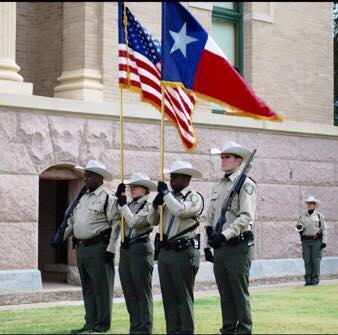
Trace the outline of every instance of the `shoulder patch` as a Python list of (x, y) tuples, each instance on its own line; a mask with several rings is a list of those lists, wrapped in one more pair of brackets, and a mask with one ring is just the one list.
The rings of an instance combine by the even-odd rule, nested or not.
[(192, 194), (190, 199), (192, 203), (197, 203), (199, 200), (199, 198), (197, 194), (194, 193)]
[(244, 190), (250, 195), (252, 195), (254, 191), (254, 187), (249, 183), (245, 183), (244, 186)]

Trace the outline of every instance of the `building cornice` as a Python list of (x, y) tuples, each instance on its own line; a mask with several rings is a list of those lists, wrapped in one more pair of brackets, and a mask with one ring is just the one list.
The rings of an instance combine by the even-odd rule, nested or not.
[[(114, 103), (104, 102), (93, 102), (69, 99), (35, 96), (0, 93), (0, 110), (11, 110), (19, 112), (46, 113), (46, 114), (63, 115), (96, 118), (119, 119), (120, 112), (119, 102)], [(303, 136), (307, 136), (326, 137), (338, 139), (338, 127), (324, 124), (294, 121), (275, 122), (258, 120), (250, 118), (216, 114), (203, 110), (196, 109), (193, 116), (193, 124), (206, 126), (212, 128), (219, 128), (250, 131), (276, 133)], [(126, 120), (155, 123), (160, 122), (160, 113), (153, 107), (145, 103), (124, 103), (124, 116)]]

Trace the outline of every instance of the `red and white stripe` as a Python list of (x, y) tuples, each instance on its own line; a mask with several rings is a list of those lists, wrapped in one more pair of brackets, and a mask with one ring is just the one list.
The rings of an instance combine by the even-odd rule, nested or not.
[[(161, 103), (162, 99), (160, 82), (161, 78), (161, 72), (160, 63), (155, 65), (147, 58), (129, 47), (127, 60), (127, 49), (125, 44), (119, 44), (119, 83), (137, 88), (145, 99), (151, 101), (156, 108), (161, 110)], [(196, 103), (196, 99), (194, 95), (180, 87), (174, 87), (166, 86), (164, 91), (165, 93), (165, 113), (171, 120), (175, 124), (184, 145), (190, 150), (196, 142), (196, 138), (194, 133), (191, 116)], [(128, 65), (129, 70), (130, 84), (127, 79)]]

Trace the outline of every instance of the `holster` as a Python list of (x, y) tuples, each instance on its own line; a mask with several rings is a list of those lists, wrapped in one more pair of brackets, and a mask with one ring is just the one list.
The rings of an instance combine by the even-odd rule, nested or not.
[(154, 260), (158, 260), (158, 256), (160, 252), (161, 248), (165, 246), (167, 239), (166, 235), (163, 235), (163, 241), (160, 240), (160, 233), (156, 233), (154, 241)]
[(321, 231), (320, 231), (314, 235), (314, 240), (322, 240), (323, 235)]
[(207, 238), (211, 238), (209, 237), (211, 236), (213, 232), (213, 228), (211, 226), (207, 226), (205, 227)]
[(124, 242), (121, 241), (121, 248), (126, 249), (128, 249), (130, 247), (129, 242), (130, 239), (126, 236), (125, 235)]

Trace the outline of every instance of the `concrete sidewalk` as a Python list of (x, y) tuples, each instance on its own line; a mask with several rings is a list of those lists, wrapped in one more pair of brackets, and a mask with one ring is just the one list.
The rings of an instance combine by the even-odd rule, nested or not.
[[(83, 305), (83, 300), (77, 300), (75, 301), (65, 301), (47, 302), (28, 304), (12, 305), (0, 306), (0, 311), (7, 310), (16, 310), (27, 309), (59, 307), (72, 306), (76, 306)], [(273, 290), (302, 287), (304, 286), (304, 282), (291, 282), (274, 284), (258, 285), (254, 285), (249, 288), (250, 292), (268, 291)], [(218, 297), (218, 291), (213, 289), (211, 290), (195, 291), (195, 298), (208, 297)], [(59, 289), (69, 290), (73, 290), (75, 288), (81, 290), (78, 286), (67, 287), (61, 284), (47, 284), (46, 290), (51, 289), (55, 289), (55, 287), (60, 286)], [(321, 280), (320, 286), (331, 285), (338, 285), (338, 279), (331, 279), (329, 280)], [(113, 301), (114, 304), (122, 303), (126, 302), (123, 297), (116, 297)], [(155, 294), (153, 297), (155, 301), (160, 301), (162, 297), (161, 298), (161, 294)], [(315, 289), (319, 287), (317, 286), (315, 287), (307, 287), (310, 289)]]

